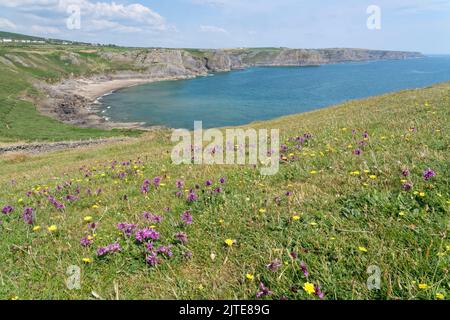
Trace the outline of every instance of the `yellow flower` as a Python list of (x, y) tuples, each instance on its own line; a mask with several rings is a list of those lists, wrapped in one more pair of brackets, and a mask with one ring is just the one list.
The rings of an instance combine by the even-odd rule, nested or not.
[(419, 195), (421, 197), (425, 197), (425, 193), (424, 192), (420, 192)]
[(92, 259), (88, 258), (83, 258), (82, 261), (87, 264), (88, 264), (92, 263)]
[(366, 174), (370, 173), (370, 171), (366, 169), (365, 171), (364, 169), (364, 173), (368, 173)]
[(350, 172), (350, 175), (360, 175), (360, 171), (356, 171), (358, 170)]
[(83, 220), (86, 222), (88, 222), (92, 221), (93, 217), (92, 219), (92, 216), (85, 216)]
[(58, 230), (58, 227), (55, 225), (52, 225), (47, 228), (49, 230), (47, 231), (54, 232)]
[(358, 248), (359, 251), (364, 252), (368, 252), (367, 248), (360, 246)]
[(300, 216), (299, 215), (295, 215), (292, 217), (294, 221), (296, 221), (300, 220)]
[(225, 242), (226, 245), (230, 247), (234, 245), (233, 244), (235, 243), (235, 240), (230, 239), (226, 239)]
[(14, 296), (10, 297), (10, 300), (17, 300), (20, 298), (17, 296)]
[(399, 214), (399, 216), (405, 216), (405, 212), (404, 211), (400, 211)]
[(266, 213), (266, 209), (261, 208), (260, 210), (259, 208), (259, 213)]
[(312, 226), (317, 226), (317, 223), (315, 222), (310, 222), (309, 224)]
[(251, 282), (254, 278), (254, 275), (250, 273), (247, 273), (246, 275), (246, 279), (250, 280)]
[(373, 180), (376, 180), (377, 178), (377, 176), (375, 175), (370, 175), (369, 178)]
[(315, 293), (315, 291), (314, 284), (307, 282), (306, 282), (303, 287), (304, 291), (306, 292), (310, 295)]
[(317, 171), (316, 170), (312, 170), (311, 172), (310, 170), (310, 174), (315, 175), (313, 174), (317, 174)]
[(94, 209), (96, 209), (100, 207), (96, 204), (95, 204), (91, 207)]
[(439, 300), (444, 300), (445, 296), (441, 293), (436, 293), (436, 298)]
[(219, 222), (220, 224), (224, 224), (224, 220), (222, 219), (220, 219)]
[(41, 226), (35, 226), (35, 228), (34, 226), (32, 230), (35, 231), (39, 231), (41, 228)]
[(447, 245), (446, 248), (447, 251), (450, 251), (450, 245)]
[(23, 199), (21, 197), (19, 200), (18, 198), (18, 203), (22, 203), (23, 201)]
[(418, 286), (418, 288), (423, 290), (428, 289), (428, 285), (424, 283), (420, 283)]

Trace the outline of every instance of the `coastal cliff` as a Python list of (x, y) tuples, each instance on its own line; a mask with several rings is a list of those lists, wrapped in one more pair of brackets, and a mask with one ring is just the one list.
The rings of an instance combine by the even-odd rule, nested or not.
[(385, 60), (390, 59), (402, 59), (422, 57), (421, 53), (415, 52), (389, 51), (358, 49), (297, 49), (275, 48), (260, 48), (256, 49), (227, 49), (211, 50), (189, 49), (146, 49), (121, 52), (101, 52), (103, 57), (114, 62), (130, 64), (142, 70), (142, 73), (156, 77), (191, 76), (203, 75), (209, 72), (221, 72), (255, 66), (312, 66), (353, 61)]

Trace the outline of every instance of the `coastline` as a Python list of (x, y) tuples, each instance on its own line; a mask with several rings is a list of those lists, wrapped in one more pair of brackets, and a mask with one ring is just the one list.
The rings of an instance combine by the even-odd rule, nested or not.
[(201, 75), (187, 75), (160, 77), (153, 77), (144, 74), (132, 73), (126, 76), (120, 75), (99, 75), (88, 78), (74, 78), (61, 81), (55, 84), (39, 83), (35, 83), (36, 88), (45, 92), (46, 97), (35, 102), (38, 108), (42, 113), (65, 123), (87, 128), (112, 129), (131, 129), (150, 130), (160, 128), (160, 126), (146, 126), (144, 122), (114, 122), (101, 116), (99, 113), (101, 103), (99, 99), (120, 89), (156, 82), (180, 80), (190, 79)]

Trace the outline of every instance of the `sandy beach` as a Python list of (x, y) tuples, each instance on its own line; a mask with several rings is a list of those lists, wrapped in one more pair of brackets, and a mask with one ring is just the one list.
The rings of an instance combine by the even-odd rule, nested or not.
[(82, 127), (87, 127), (107, 129), (118, 128), (138, 128), (146, 130), (150, 128), (143, 123), (124, 123), (112, 122), (105, 118), (99, 115), (99, 100), (102, 96), (123, 88), (160, 81), (179, 80), (192, 78), (192, 76), (154, 77), (147, 75), (133, 73), (128, 75), (114, 76), (97, 76), (90, 78), (77, 78), (67, 79), (55, 84), (38, 83), (34, 85), (48, 94), (45, 100), (37, 101), (38, 109), (43, 113), (65, 123), (71, 124)]

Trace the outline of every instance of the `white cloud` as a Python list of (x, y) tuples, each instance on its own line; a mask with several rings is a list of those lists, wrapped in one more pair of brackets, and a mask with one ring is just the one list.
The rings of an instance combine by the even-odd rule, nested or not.
[[(99, 30), (109, 29), (132, 32), (139, 31), (150, 31), (155, 32), (174, 31), (177, 29), (166, 22), (165, 18), (150, 8), (138, 3), (124, 4), (119, 4), (115, 2), (88, 0), (0, 0), (0, 6), (8, 7), (41, 17), (58, 14), (61, 27), (65, 27), (65, 19), (69, 17), (68, 10), (70, 6), (78, 6), (81, 13), (81, 29), (86, 31)], [(49, 30), (55, 29), (55, 22), (49, 26)]]
[(16, 29), (16, 25), (12, 22), (9, 20), (5, 18), (1, 18), (0, 16), (0, 28), (11, 29)]
[(199, 27), (202, 32), (220, 33), (224, 34), (228, 34), (228, 31), (226, 29), (219, 27), (215, 26), (203, 25)]

